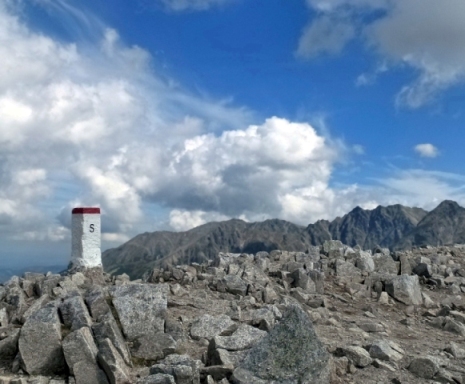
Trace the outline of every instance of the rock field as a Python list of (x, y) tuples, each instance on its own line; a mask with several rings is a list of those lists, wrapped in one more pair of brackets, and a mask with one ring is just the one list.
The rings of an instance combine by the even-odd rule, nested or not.
[(14, 277), (0, 287), (0, 384), (62, 384), (66, 383), (87, 384), (127, 383), (142, 384), (224, 384), (397, 383), (465, 383), (465, 245), (415, 248), (411, 251), (394, 252), (378, 247), (371, 252), (349, 247), (333, 240), (310, 248), (305, 253), (280, 251), (260, 252), (255, 255), (220, 253), (207, 264), (181, 265), (163, 270), (155, 269), (146, 272), (142, 280), (131, 281), (127, 275), (110, 276), (98, 268), (67, 272), (62, 275), (27, 273), (22, 277)]

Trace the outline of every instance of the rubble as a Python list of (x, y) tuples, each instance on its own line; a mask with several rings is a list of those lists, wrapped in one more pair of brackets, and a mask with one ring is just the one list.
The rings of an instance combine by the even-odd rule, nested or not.
[(139, 384), (324, 383), (465, 383), (465, 249), (461, 246), (426, 247), (394, 252), (377, 246), (372, 252), (346, 246), (338, 241), (326, 241), (322, 247), (313, 247), (306, 252), (272, 251), (253, 255), (221, 253), (213, 260), (203, 264), (183, 265), (148, 271), (145, 280), (131, 281), (128, 275), (111, 276), (95, 268), (90, 271), (67, 272), (62, 275), (26, 273), (23, 277), (13, 277), (0, 288), (0, 382), (12, 383), (93, 384), (135, 383)]

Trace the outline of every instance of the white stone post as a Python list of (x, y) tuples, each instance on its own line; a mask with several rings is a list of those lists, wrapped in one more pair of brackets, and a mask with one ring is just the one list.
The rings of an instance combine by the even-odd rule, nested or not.
[(100, 208), (81, 207), (72, 209), (72, 243), (71, 266), (73, 268), (81, 267), (90, 268), (102, 266), (101, 255), (101, 231)]

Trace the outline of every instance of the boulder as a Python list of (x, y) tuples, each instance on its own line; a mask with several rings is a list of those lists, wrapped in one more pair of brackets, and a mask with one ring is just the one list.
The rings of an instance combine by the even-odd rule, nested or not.
[(398, 263), (396, 263), (392, 257), (388, 254), (387, 255), (383, 253), (377, 253), (373, 255), (373, 259), (375, 266), (375, 271), (382, 274), (392, 274), (397, 275), (398, 273)]
[(151, 375), (162, 374), (170, 375), (174, 377), (176, 384), (200, 384), (200, 370), (201, 362), (193, 359), (187, 355), (171, 355), (151, 367), (150, 372)]
[(212, 339), (209, 345), (209, 350), (219, 348), (225, 349), (229, 351), (235, 351), (242, 350), (250, 348), (257, 342), (267, 334), (267, 332), (258, 329), (246, 324), (241, 324), (235, 332), (230, 336), (217, 336)]
[(164, 332), (164, 318), (167, 308), (167, 295), (169, 291), (169, 286), (165, 284), (152, 285), (148, 284), (131, 283), (126, 285), (114, 286), (110, 289), (111, 296), (125, 335), (130, 342), (142, 337)]
[(439, 370), (440, 365), (438, 361), (435, 357), (429, 356), (423, 357), (417, 357), (413, 359), (408, 368), (410, 372), (419, 377), (426, 379), (432, 379)]
[(364, 348), (356, 346), (347, 346), (343, 347), (337, 348), (336, 352), (336, 356), (346, 356), (354, 365), (358, 367), (363, 368), (371, 364), (373, 360), (370, 355)]
[(109, 382), (105, 373), (102, 369), (100, 369), (96, 363), (90, 363), (86, 361), (78, 361), (74, 366), (74, 370), (75, 384), (108, 384)]
[(422, 301), (421, 290), (418, 278), (419, 277), (415, 275), (411, 276), (405, 275), (401, 275), (393, 278), (393, 279), (386, 281), (385, 286), (386, 291), (390, 296), (399, 301), (407, 305), (421, 305)]
[(96, 359), (98, 351), (97, 346), (96, 346), (90, 329), (86, 327), (83, 327), (67, 335), (63, 340), (63, 350), (66, 362), (70, 370), (70, 374), (74, 374), (74, 366), (79, 362), (84, 362), (90, 365), (96, 364)]
[(375, 264), (372, 256), (369, 252), (359, 251), (356, 258), (355, 262), (355, 266), (361, 270), (363, 271), (372, 272), (375, 270)]
[(175, 352), (176, 348), (176, 342), (171, 335), (163, 333), (160, 333), (148, 336), (141, 337), (134, 341), (134, 345), (132, 351), (132, 355), (137, 358), (150, 361), (155, 361)]
[(103, 290), (100, 286), (94, 286), (91, 291), (88, 292), (85, 298), (85, 301), (89, 309), (91, 315), (94, 320), (99, 322), (102, 317), (111, 312), (110, 308), (107, 303), (105, 294)]
[(410, 263), (410, 259), (407, 254), (403, 253), (399, 256), (400, 265), (401, 269), (400, 274), (401, 272), (401, 275), (407, 274), (405, 275), (411, 275), (412, 273), (412, 268)]
[(369, 350), (369, 354), (371, 358), (376, 359), (387, 361), (391, 361), (396, 362), (402, 359), (402, 354), (392, 348), (389, 343), (383, 340), (376, 340), (371, 346)]
[(335, 271), (337, 276), (352, 279), (356, 279), (360, 278), (361, 274), (361, 273), (360, 269), (356, 268), (351, 262), (343, 261), (345, 260), (338, 259), (335, 264)]
[(416, 265), (412, 272), (417, 275), (419, 276), (423, 276), (424, 277), (429, 278), (433, 276), (432, 265), (424, 263), (420, 263)]
[(99, 344), (108, 338), (112, 343), (113, 345), (118, 351), (128, 365), (131, 365), (131, 359), (129, 351), (123, 336), (116, 322), (111, 313), (107, 313), (101, 320), (101, 322), (93, 325), (92, 328), (95, 338)]
[(271, 332), (254, 345), (245, 358), (234, 371), (232, 379), (233, 383), (241, 384), (250, 383), (285, 383), (292, 384), (329, 383), (331, 370), (330, 356), (325, 347), (318, 338), (308, 317), (299, 306), (293, 305), (288, 308), (279, 324), (274, 327)]
[(87, 308), (81, 296), (77, 295), (66, 298), (59, 306), (60, 311), (64, 324), (68, 327), (73, 331), (78, 329), (82, 327), (92, 327), (92, 320), (90, 316)]
[(60, 373), (66, 370), (66, 366), (61, 343), (61, 326), (57, 309), (55, 303), (50, 303), (32, 314), (26, 321), (21, 330), (18, 344), (25, 371), (32, 375), (45, 374), (43, 375)]
[(226, 292), (237, 295), (246, 296), (248, 284), (237, 275), (227, 275), (218, 281), (217, 286), (217, 290), (220, 292)]
[(0, 341), (0, 362), (3, 363), (11, 362), (15, 357), (18, 351), (18, 341), (20, 333), (20, 329), (12, 326), (4, 327), (0, 328), (1, 333), (4, 335)]
[(227, 315), (213, 316), (206, 314), (199, 318), (194, 321), (191, 327), (190, 332), (191, 336), (194, 340), (198, 340), (202, 338), (209, 340), (218, 335), (219, 335), (235, 326), (235, 322)]
[(306, 269), (302, 268), (299, 268), (295, 270), (289, 275), (292, 280), (291, 286), (295, 288), (299, 287), (300, 288), (307, 292), (311, 293), (315, 293), (316, 292), (316, 288), (315, 284), (312, 279), (308, 276)]
[(131, 384), (129, 373), (126, 366), (124, 361), (121, 356), (108, 338), (99, 343), (98, 349), (98, 353), (97, 358), (100, 365), (105, 372), (111, 384)]

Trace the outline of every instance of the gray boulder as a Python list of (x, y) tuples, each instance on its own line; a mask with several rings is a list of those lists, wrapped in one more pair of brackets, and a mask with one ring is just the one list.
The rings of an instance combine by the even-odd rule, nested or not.
[(132, 354), (133, 356), (144, 360), (155, 361), (175, 352), (176, 348), (176, 342), (171, 335), (163, 333), (158, 333), (150, 336), (142, 337), (134, 341), (134, 346), (132, 350)]
[(231, 336), (217, 336), (212, 339), (209, 346), (209, 349), (214, 348), (212, 349), (220, 348), (225, 349), (229, 351), (235, 351), (247, 349), (251, 347), (268, 333), (258, 329), (246, 324), (241, 324), (238, 328)]
[(360, 278), (361, 274), (361, 270), (357, 268), (350, 262), (345, 261), (341, 259), (338, 259), (335, 264), (335, 271), (337, 276), (351, 279), (356, 278)]
[(246, 296), (248, 284), (237, 275), (227, 275), (218, 281), (217, 286), (217, 290), (220, 292), (226, 292), (237, 295)]
[(15, 357), (18, 351), (18, 341), (20, 333), (20, 329), (12, 326), (4, 327), (0, 328), (1, 333), (6, 335), (0, 340), (0, 362), (4, 363), (12, 361)]
[(77, 296), (68, 297), (61, 303), (59, 307), (60, 311), (64, 324), (68, 327), (73, 331), (78, 329), (82, 327), (92, 327), (92, 320), (89, 314), (86, 306), (81, 296), (77, 295)]
[(118, 351), (128, 365), (131, 365), (131, 359), (130, 354), (123, 336), (116, 322), (111, 313), (108, 313), (102, 318), (100, 323), (94, 324), (92, 327), (93, 332), (98, 344), (109, 338), (113, 345)]
[(74, 366), (74, 372), (75, 384), (108, 384), (109, 382), (103, 370), (99, 368), (96, 363), (90, 363), (86, 361), (78, 361)]
[(363, 368), (371, 364), (373, 360), (370, 355), (364, 348), (356, 346), (348, 346), (344, 347), (341, 347), (336, 350), (336, 356), (346, 356), (355, 366)]
[(74, 372), (74, 366), (79, 362), (87, 362), (89, 365), (96, 364), (96, 359), (98, 351), (97, 346), (96, 346), (90, 329), (86, 327), (83, 327), (67, 335), (63, 340), (63, 350), (66, 362), (72, 375)]
[(291, 277), (293, 281), (291, 285), (291, 286), (295, 288), (298, 287), (310, 293), (314, 293), (316, 292), (316, 288), (315, 284), (312, 279), (308, 276), (306, 269), (302, 268), (299, 268), (295, 270), (290, 274), (290, 279)]
[(194, 340), (198, 340), (202, 338), (209, 340), (218, 335), (230, 329), (235, 326), (235, 322), (227, 315), (213, 316), (205, 314), (193, 322), (190, 331), (191, 336)]
[(375, 264), (372, 256), (369, 252), (359, 251), (355, 262), (356, 267), (363, 271), (372, 272), (375, 270)]
[(439, 370), (440, 365), (438, 361), (435, 357), (429, 356), (419, 357), (413, 359), (408, 368), (410, 372), (419, 377), (426, 379), (432, 379)]
[(369, 354), (371, 358), (376, 359), (396, 362), (402, 359), (402, 354), (392, 348), (389, 343), (383, 340), (376, 340), (371, 346), (369, 350)]
[(152, 335), (159, 333), (164, 332), (164, 319), (167, 308), (167, 295), (169, 291), (168, 285), (164, 284), (151, 285), (132, 283), (113, 287), (110, 291), (111, 296), (125, 335), (129, 341), (133, 341), (141, 337)]
[(394, 278), (385, 282), (385, 289), (388, 294), (392, 297), (401, 302), (407, 305), (421, 305), (422, 301), (421, 290), (418, 278), (416, 275), (412, 276), (402, 275), (394, 277)]
[(386, 274), (392, 274), (397, 275), (398, 273), (398, 263), (396, 263), (392, 257), (388, 254), (387, 255), (382, 253), (377, 253), (373, 255), (373, 259), (375, 266), (375, 271), (379, 273)]
[(170, 375), (174, 377), (176, 384), (200, 384), (200, 370), (201, 362), (193, 359), (187, 355), (171, 355), (151, 367), (150, 372), (151, 375), (161, 374)]
[(85, 301), (89, 309), (91, 315), (94, 321), (99, 321), (102, 317), (111, 312), (106, 300), (105, 294), (103, 290), (100, 286), (94, 286), (92, 290), (85, 296)]
[(99, 363), (105, 372), (111, 384), (131, 384), (129, 373), (124, 361), (109, 339), (104, 339), (99, 345), (98, 349), (99, 349), (97, 357)]
[(60, 373), (66, 370), (66, 366), (61, 343), (61, 326), (57, 309), (54, 303), (50, 303), (33, 314), (27, 319), (21, 330), (18, 344), (25, 371), (32, 375), (37, 375), (41, 374), (48, 375)]
[(294, 305), (289, 307), (280, 323), (275, 326), (268, 335), (251, 348), (247, 356), (234, 371), (232, 379), (233, 383), (241, 384), (250, 383), (283, 383), (292, 384), (329, 383), (331, 370), (330, 356), (314, 331), (313, 326), (307, 315), (299, 306)]

